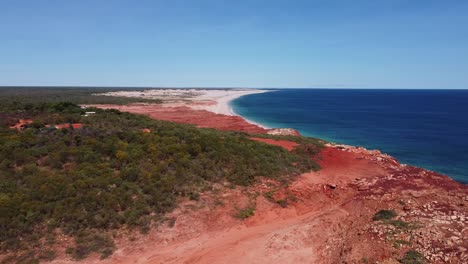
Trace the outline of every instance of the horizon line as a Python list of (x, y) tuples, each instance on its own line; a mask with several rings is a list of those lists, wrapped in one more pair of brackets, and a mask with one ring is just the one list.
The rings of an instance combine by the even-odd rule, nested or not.
[(0, 85), (0, 89), (5, 88), (104, 88), (127, 89), (333, 89), (340, 90), (338, 89), (361, 90), (365, 89), (370, 90), (468, 90), (468, 88), (402, 88), (378, 87), (374, 88), (368, 87), (245, 87), (213, 86), (147, 86), (93, 86), (85, 85), (83, 86), (79, 85), (77, 86), (71, 85), (9, 85)]

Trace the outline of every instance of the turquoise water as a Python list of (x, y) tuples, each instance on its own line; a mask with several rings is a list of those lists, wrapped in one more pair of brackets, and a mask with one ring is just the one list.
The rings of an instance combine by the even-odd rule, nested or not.
[(380, 150), (397, 158), (400, 162), (417, 166), (443, 173), (461, 182), (468, 183), (468, 90), (409, 90), (355, 89), (279, 89), (271, 92), (243, 96), (231, 102), (234, 112), (252, 121), (268, 127), (287, 127), (296, 129), (303, 135), (321, 138), (329, 141)]

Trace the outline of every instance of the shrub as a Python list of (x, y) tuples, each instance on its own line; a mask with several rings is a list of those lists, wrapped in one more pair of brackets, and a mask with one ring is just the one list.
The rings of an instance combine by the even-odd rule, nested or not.
[(404, 254), (403, 258), (399, 260), (400, 263), (405, 264), (421, 264), (425, 263), (425, 260), (423, 255), (417, 251), (415, 250), (409, 250)]
[(105, 258), (111, 255), (115, 249), (115, 245), (112, 239), (108, 235), (100, 233), (93, 233), (90, 231), (85, 231), (79, 233), (75, 240), (75, 247), (67, 248), (66, 253), (71, 255), (75, 260), (80, 260), (86, 258), (90, 254), (94, 252), (101, 254), (101, 258)]
[(254, 215), (255, 207), (251, 206), (244, 208), (239, 210), (236, 216), (241, 219), (246, 219)]
[(268, 199), (270, 201), (274, 201), (274, 193), (276, 192), (272, 191), (269, 191), (264, 193), (264, 197)]
[(40, 260), (51, 261), (55, 259), (56, 257), (56, 252), (52, 250), (48, 249), (46, 249), (41, 252), (38, 257)]
[(193, 192), (191, 194), (190, 192), (189, 199), (192, 200), (197, 201), (201, 198), (200, 197), (199, 193)]
[(280, 205), (280, 206), (284, 208), (287, 207), (287, 199), (280, 199), (275, 202)]
[(398, 228), (408, 228), (410, 226), (409, 223), (405, 222), (401, 220), (387, 220), (385, 223), (392, 225)]
[(384, 220), (388, 220), (393, 218), (397, 216), (397, 213), (393, 210), (379, 210), (374, 216), (372, 220), (375, 221)]

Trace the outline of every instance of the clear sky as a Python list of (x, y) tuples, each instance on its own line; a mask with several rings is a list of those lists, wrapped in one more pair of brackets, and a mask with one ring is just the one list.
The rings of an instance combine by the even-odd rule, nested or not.
[(468, 88), (468, 0), (321, 0), (288, 1), (272, 0), (186, 0), (130, 0), (126, 1), (112, 0), (0, 0), (0, 85), (161, 86), (186, 87), (346, 87), (371, 88)]

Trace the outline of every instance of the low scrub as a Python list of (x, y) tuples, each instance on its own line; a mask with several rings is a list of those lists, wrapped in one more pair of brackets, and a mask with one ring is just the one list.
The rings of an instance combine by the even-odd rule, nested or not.
[(237, 218), (244, 219), (246, 219), (254, 215), (255, 209), (255, 207), (251, 206), (241, 209), (239, 209), (237, 215), (236, 213)]
[(90, 231), (81, 232), (76, 236), (75, 241), (75, 246), (67, 248), (66, 253), (71, 255), (74, 260), (80, 260), (86, 258), (89, 254), (94, 253), (99, 253), (101, 258), (102, 259), (106, 258), (112, 254), (115, 249), (115, 245), (112, 239), (108, 236), (104, 234), (94, 233)]
[(424, 256), (419, 252), (415, 250), (408, 250), (404, 255), (399, 261), (400, 263), (405, 264), (424, 264), (425, 262)]
[(393, 210), (380, 210), (374, 215), (372, 220), (374, 221), (385, 220), (389, 220), (396, 217), (397, 215), (397, 213)]
[[(91, 231), (104, 235), (119, 228), (133, 228), (147, 232), (155, 221), (176, 206), (178, 197), (187, 197), (193, 200), (199, 200), (201, 187), (227, 181), (234, 187), (238, 185), (246, 186), (255, 183), (260, 176), (278, 180), (287, 180), (303, 172), (319, 168), (310, 156), (316, 149), (313, 140), (300, 139), (305, 145), (296, 152), (289, 152), (279, 147), (264, 144), (250, 140), (246, 134), (231, 132), (223, 132), (210, 129), (200, 129), (193, 126), (153, 120), (146, 116), (124, 113), (114, 110), (86, 109), (97, 113), (91, 116), (83, 117), (84, 110), (74, 103), (56, 102), (29, 103), (29, 98), (27, 103), (9, 104), (12, 110), (7, 114), (13, 118), (30, 118), (42, 124), (55, 124), (75, 122), (84, 124), (81, 129), (53, 129), (42, 127), (31, 127), (20, 130), (10, 129), (5, 123), (0, 129), (0, 253), (34, 251), (45, 246), (32, 246), (50, 236), (47, 242), (50, 249), (56, 243), (50, 230), (56, 230), (75, 239), (76, 244), (67, 251), (76, 259), (84, 258), (92, 252), (98, 252), (104, 257), (112, 253), (111, 237), (84, 235)], [(255, 208), (245, 208), (239, 212), (239, 217), (243, 219), (253, 216)], [(149, 128), (152, 133), (142, 133), (143, 128)], [(43, 259), (52, 258), (53, 253), (49, 252)], [(285, 205), (284, 201), (279, 201), (279, 205)]]

